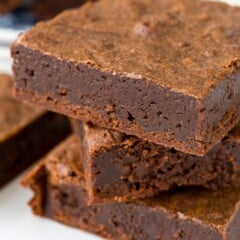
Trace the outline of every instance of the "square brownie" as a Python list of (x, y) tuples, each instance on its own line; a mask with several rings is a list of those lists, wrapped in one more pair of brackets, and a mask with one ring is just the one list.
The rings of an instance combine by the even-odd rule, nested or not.
[(53, 113), (45, 111), (37, 107), (19, 102), (12, 97), (13, 85), (13, 80), (7, 75), (0, 74), (0, 154), (0, 187), (12, 179), (28, 167), (34, 162), (44, 155), (52, 148), (70, 134), (71, 130), (69, 122), (66, 117)]
[(47, 22), (39, 23), (29, 31), (18, 38), (12, 47), (12, 55), (14, 59), (14, 70), (16, 81), (16, 93), (19, 99), (27, 100), (80, 120), (91, 121), (99, 126), (120, 131), (168, 147), (172, 147), (183, 152), (203, 156), (235, 126), (240, 121), (240, 72), (239, 68), (240, 44), (240, 8), (232, 7), (222, 3), (186, 0), (150, 0), (123, 0), (119, 1), (103, 0), (92, 3), (88, 3), (78, 9), (65, 12), (56, 18)]
[(142, 140), (136, 137), (115, 131), (97, 127), (92, 124), (79, 121), (73, 122), (75, 131), (80, 139), (80, 149), (82, 153), (84, 166), (86, 177), (86, 187), (89, 196), (90, 202), (103, 202), (109, 200), (114, 200), (123, 201), (153, 196), (158, 194), (163, 191), (172, 190), (178, 187), (189, 186), (201, 186), (208, 189), (214, 190), (240, 186), (240, 123), (220, 142), (203, 157), (196, 156), (180, 152), (172, 148), (169, 148)]
[(80, 159), (78, 157), (78, 145), (73, 135), (54, 150), (34, 169), (23, 179), (23, 184), (34, 191), (34, 196), (30, 203), (35, 214), (47, 217), (65, 224), (95, 233), (108, 239), (119, 240), (184, 240), (235, 240), (240, 239), (240, 230), (239, 226), (240, 220), (240, 189), (233, 189), (221, 191), (209, 191), (197, 189), (190, 189), (180, 190), (174, 193), (165, 193), (158, 197), (119, 203), (119, 202), (110, 202), (99, 205), (88, 205), (88, 196), (85, 187), (84, 175), (82, 171), (76, 167), (75, 161)]

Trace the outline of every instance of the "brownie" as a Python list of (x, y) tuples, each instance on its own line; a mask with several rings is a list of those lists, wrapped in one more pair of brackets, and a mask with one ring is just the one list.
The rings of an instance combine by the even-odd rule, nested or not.
[(0, 14), (3, 14), (14, 9), (20, 5), (21, 1), (22, 0), (1, 0), (0, 3)]
[(90, 201), (95, 203), (110, 200), (124, 201), (129, 200), (148, 197), (156, 195), (162, 191), (172, 190), (178, 187), (189, 186), (201, 186), (208, 189), (214, 190), (240, 186), (240, 123), (220, 142), (203, 157), (192, 155), (177, 151), (173, 148), (169, 148), (142, 140), (137, 137), (98, 127), (92, 124), (79, 121), (73, 122), (75, 131), (80, 139), (80, 148), (83, 159), (88, 193)]
[(86, 0), (42, 0), (35, 0), (33, 4), (32, 9), (34, 14), (37, 18), (39, 20), (46, 20), (52, 18), (58, 14), (62, 11), (66, 9), (71, 8), (77, 7), (83, 4)]
[(165, 193), (158, 197), (119, 203), (114, 201), (102, 204), (92, 205), (87, 205), (88, 197), (85, 187), (84, 174), (74, 163), (79, 160), (76, 150), (74, 135), (54, 150), (33, 170), (23, 179), (23, 184), (33, 190), (35, 194), (30, 204), (35, 214), (47, 217), (68, 225), (89, 231), (100, 235), (108, 239), (121, 240), (203, 240), (235, 240), (240, 239), (240, 230), (239, 226), (240, 218), (240, 211), (239, 207), (240, 189), (234, 189), (219, 191), (208, 191), (200, 189), (182, 189), (174, 193)]
[(50, 109), (70, 116), (76, 119), (93, 122), (97, 125), (124, 132), (155, 143), (174, 148), (180, 151), (202, 156), (227, 134), (240, 120), (240, 72), (239, 68), (240, 42), (240, 8), (230, 6), (220, 3), (186, 0), (153, 1), (145, 0), (125, 0), (119, 1), (103, 0), (92, 3), (87, 3), (78, 9), (65, 12), (53, 20), (38, 24), (25, 34), (21, 35), (12, 46), (12, 55), (14, 59), (14, 71), (16, 79), (16, 91), (18, 98), (30, 101)]
[(47, 153), (52, 148), (70, 134), (70, 125), (66, 117), (54, 113), (48, 112), (34, 106), (18, 102), (12, 96), (12, 92), (13, 88), (12, 83), (12, 79), (6, 75), (0, 75), (0, 155), (0, 187), (12, 179), (18, 174), (24, 170), (34, 162)]

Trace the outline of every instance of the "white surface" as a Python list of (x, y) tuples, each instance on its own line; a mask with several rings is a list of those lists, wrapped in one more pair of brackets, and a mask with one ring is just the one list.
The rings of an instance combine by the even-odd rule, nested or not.
[(0, 72), (9, 73), (9, 74), (12, 73), (11, 64), (10, 50), (9, 47), (3, 46), (0, 45)]
[(31, 210), (26, 204), (32, 196), (31, 192), (24, 190), (19, 184), (19, 179), (18, 179), (8, 185), (0, 191), (0, 239), (3, 240), (97, 240), (101, 239), (94, 236), (80, 231), (54, 222), (50, 220), (40, 218), (32, 215)]
[[(19, 180), (15, 180), (14, 182), (10, 184), (0, 191), (0, 240), (95, 240), (99, 239), (99, 238), (71, 228), (62, 225), (45, 219), (41, 219), (32, 215), (30, 208), (26, 204), (30, 198), (31, 194), (27, 191), (21, 188), (18, 183)], [(10, 43), (17, 33), (15, 32), (7, 31), (3, 32), (0, 28), (0, 72), (11, 72), (11, 61), (9, 51), (6, 46), (8, 41)], [(228, 2), (231, 4), (240, 5), (240, 0), (229, 0)]]

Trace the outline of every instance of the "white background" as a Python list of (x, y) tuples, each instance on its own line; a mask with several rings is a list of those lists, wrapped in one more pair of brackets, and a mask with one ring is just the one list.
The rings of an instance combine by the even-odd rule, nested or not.
[[(46, 219), (42, 219), (38, 217), (33, 216), (30, 209), (26, 204), (31, 197), (31, 192), (23, 189), (19, 184), (20, 177), (0, 191), (0, 240), (98, 240), (99, 238), (89, 234), (62, 225)], [(9, 55), (9, 50), (0, 46), (0, 72), (11, 72), (11, 61)], [(4, 32), (0, 30), (0, 40), (4, 38), (9, 39), (13, 39), (17, 33), (13, 32)], [(240, 5), (240, 0), (228, 0), (227, 2), (231, 4), (235, 4)]]

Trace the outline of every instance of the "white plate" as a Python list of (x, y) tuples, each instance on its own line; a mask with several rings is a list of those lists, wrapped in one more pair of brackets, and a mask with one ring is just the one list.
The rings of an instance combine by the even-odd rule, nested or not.
[[(18, 183), (19, 179), (18, 179), (0, 191), (0, 239), (7, 240), (98, 240), (98, 237), (59, 224), (52, 221), (33, 216), (30, 209), (26, 204), (30, 198), (31, 193), (21, 188)], [(11, 61), (8, 46), (19, 32), (19, 30), (0, 30), (0, 72), (11, 72)], [(230, 4), (240, 5), (240, 0), (228, 0)], [(1, 46), (1, 42), (4, 42), (4, 46)]]
[(32, 193), (20, 187), (19, 183), (20, 177), (13, 182), (8, 185), (0, 191), (0, 239), (3, 240), (97, 240), (101, 238), (99, 238), (84, 232), (62, 225), (50, 220), (34, 216), (26, 203), (28, 202), (32, 195)]

